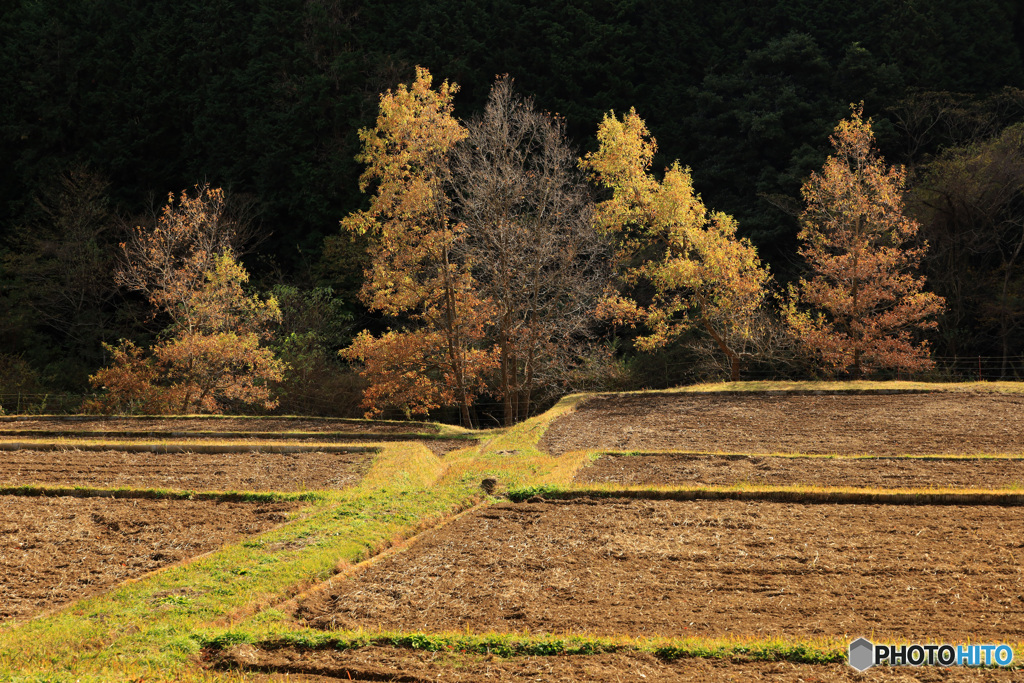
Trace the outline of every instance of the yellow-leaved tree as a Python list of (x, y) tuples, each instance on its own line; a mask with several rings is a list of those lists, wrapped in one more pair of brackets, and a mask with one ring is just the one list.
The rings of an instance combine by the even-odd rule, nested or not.
[(590, 193), (565, 138), (562, 120), (535, 109), (532, 101), (515, 94), (511, 77), (498, 78), (482, 114), (462, 123), (451, 114), (455, 85), (444, 82), (434, 90), (429, 72), (419, 68), (414, 82), (383, 94), (375, 128), (360, 131), (364, 152), (357, 158), (367, 165), (360, 189), (373, 192), (369, 208), (343, 219), (342, 229), (371, 236), (373, 259), (360, 297), (368, 306), (405, 324), (376, 337), (364, 331), (342, 355), (361, 362), (367, 384), (363, 405), (372, 416), (390, 405), (419, 415), (446, 404), (459, 406), (464, 426), (474, 422), (471, 406), (478, 395), (485, 392), (501, 402), (504, 425), (526, 418), (540, 399), (546, 399), (567, 383), (571, 368), (587, 354), (594, 307), (603, 287), (607, 249), (593, 227)]
[(451, 218), (451, 203), (444, 189), (450, 177), (449, 155), (467, 133), (452, 114), (452, 98), (458, 87), (445, 81), (435, 91), (429, 71), (417, 68), (415, 81), (382, 94), (376, 127), (359, 130), (363, 148), (357, 159), (367, 166), (360, 179), (361, 191), (373, 190), (369, 208), (349, 215), (342, 222), (342, 229), (371, 236), (373, 259), (360, 296), (370, 309), (392, 316), (406, 316), (411, 323), (406, 329), (390, 330), (377, 338), (366, 330), (357, 336), (352, 345), (341, 352), (346, 359), (362, 361), (368, 384), (363, 401), (370, 414), (379, 414), (384, 405), (400, 406), (410, 414), (423, 414), (442, 405), (459, 405), (463, 426), (473, 426), (470, 405), (483, 387), (485, 373), (495, 365), (494, 356), (479, 347), (488, 318), (487, 303), (478, 296), (471, 271), (452, 254), (455, 246), (462, 238), (463, 227)]
[(660, 181), (650, 171), (657, 144), (634, 109), (620, 119), (612, 113), (605, 116), (598, 130), (598, 151), (587, 154), (580, 163), (597, 185), (611, 195), (597, 205), (597, 224), (614, 239), (621, 287), (607, 296), (598, 309), (600, 314), (618, 324), (641, 325), (646, 331), (635, 342), (641, 350), (654, 350), (696, 327), (708, 334), (729, 362), (731, 379), (740, 378), (741, 358), (736, 348), (750, 332), (751, 320), (764, 301), (769, 275), (748, 240), (737, 237), (735, 220), (725, 213), (708, 211), (694, 190), (689, 169), (673, 162)]

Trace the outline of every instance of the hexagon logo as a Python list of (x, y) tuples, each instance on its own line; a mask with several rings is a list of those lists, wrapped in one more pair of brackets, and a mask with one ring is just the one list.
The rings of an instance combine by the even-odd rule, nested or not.
[(874, 648), (873, 643), (862, 637), (850, 643), (848, 651), (848, 664), (860, 672), (862, 672), (874, 665)]

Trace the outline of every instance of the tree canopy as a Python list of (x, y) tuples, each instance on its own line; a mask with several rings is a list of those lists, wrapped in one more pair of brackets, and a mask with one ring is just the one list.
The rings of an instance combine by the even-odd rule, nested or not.
[[(926, 343), (912, 337), (912, 331), (932, 329), (945, 304), (941, 297), (923, 290), (924, 280), (915, 273), (927, 246), (913, 243), (920, 225), (904, 214), (905, 169), (887, 166), (875, 149), (873, 132), (860, 107), (854, 107), (851, 117), (840, 122), (831, 139), (835, 152), (827, 160), (820, 174), (814, 172), (801, 189), (807, 207), (802, 215), (801, 251), (811, 270), (812, 278), (800, 280), (788, 319), (803, 343), (818, 357), (826, 368), (851, 373), (856, 379), (879, 369), (890, 368), (914, 372), (932, 367)], [(800, 304), (812, 307), (810, 311), (796, 309)]]
[(633, 108), (621, 120), (611, 114), (605, 116), (598, 130), (599, 149), (580, 161), (596, 183), (612, 193), (610, 198), (597, 205), (597, 225), (616, 242), (615, 260), (626, 290), (650, 289), (649, 301), (640, 303), (632, 292), (611, 294), (600, 305), (604, 315), (618, 324), (642, 324), (647, 332), (636, 339), (638, 347), (647, 351), (667, 344), (695, 326), (705, 330), (729, 360), (731, 379), (739, 380), (740, 362), (733, 338), (745, 334), (750, 319), (762, 305), (769, 276), (749, 241), (737, 237), (735, 219), (721, 212), (709, 212), (693, 188), (690, 170), (674, 162), (659, 181), (649, 171), (658, 146)]

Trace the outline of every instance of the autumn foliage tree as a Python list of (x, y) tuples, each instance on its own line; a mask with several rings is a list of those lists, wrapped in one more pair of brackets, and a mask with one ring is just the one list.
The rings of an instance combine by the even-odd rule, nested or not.
[(362, 361), (369, 384), (363, 402), (369, 414), (379, 414), (384, 406), (396, 406), (411, 414), (423, 414), (442, 405), (458, 405), (463, 425), (472, 427), (471, 404), (484, 385), (484, 374), (494, 363), (491, 355), (479, 347), (488, 315), (487, 303), (478, 296), (471, 271), (455, 258), (453, 247), (462, 238), (463, 226), (452, 220), (451, 203), (445, 191), (450, 178), (449, 158), (453, 148), (467, 133), (452, 114), (452, 99), (458, 87), (445, 81), (434, 91), (430, 72), (418, 67), (415, 81), (382, 94), (375, 128), (359, 130), (363, 148), (358, 160), (367, 165), (360, 179), (360, 189), (365, 192), (374, 187), (369, 208), (349, 215), (342, 222), (342, 229), (370, 236), (374, 256), (360, 295), (369, 308), (391, 316), (407, 316), (411, 324), (404, 329), (390, 330), (379, 338), (364, 330), (342, 354), (348, 359)]
[(706, 333), (729, 360), (731, 379), (739, 380), (741, 359), (736, 349), (738, 340), (749, 334), (751, 319), (762, 305), (769, 276), (751, 243), (736, 236), (737, 222), (725, 213), (708, 211), (693, 187), (689, 170), (674, 162), (660, 181), (649, 171), (657, 148), (642, 119), (632, 109), (620, 119), (608, 113), (598, 128), (598, 150), (585, 156), (581, 163), (596, 184), (611, 195), (597, 205), (596, 222), (602, 231), (613, 238), (621, 286), (601, 303), (600, 314), (616, 323), (644, 327), (635, 344), (645, 352), (664, 346), (689, 329), (699, 328)]
[(371, 309), (408, 321), (404, 327), (376, 337), (364, 331), (342, 355), (361, 362), (368, 385), (364, 405), (372, 415), (391, 405), (419, 415), (444, 405), (459, 405), (464, 426), (474, 424), (470, 406), (484, 392), (502, 401), (505, 425), (527, 416), (541, 388), (552, 385), (582, 347), (602, 286), (603, 242), (592, 226), (592, 201), (566, 141), (561, 120), (535, 110), (531, 102), (514, 94), (511, 78), (498, 79), (482, 115), (465, 123), (453, 118), (451, 100), (456, 87), (446, 82), (434, 90), (429, 72), (420, 68), (414, 83), (383, 94), (376, 128), (361, 131), (364, 191), (375, 185), (369, 208), (345, 218), (343, 229), (372, 236), (374, 257), (361, 296)]
[(816, 356), (825, 368), (859, 377), (882, 368), (919, 372), (932, 366), (926, 342), (915, 342), (911, 331), (934, 328), (934, 318), (944, 309), (942, 297), (923, 291), (924, 279), (913, 274), (926, 250), (926, 245), (914, 245), (919, 225), (903, 214), (905, 171), (900, 167), (887, 167), (876, 151), (870, 122), (863, 119), (861, 106), (854, 106), (851, 117), (839, 123), (830, 139), (835, 150), (819, 173), (813, 173), (801, 188), (806, 207), (801, 217), (801, 252), (813, 274), (810, 279), (801, 279), (794, 290), (787, 312), (789, 322), (804, 346)]
[(281, 380), (283, 365), (263, 343), (270, 337), (270, 326), (281, 319), (276, 300), (246, 295), (243, 288), (249, 276), (235, 258), (232, 244), (237, 235), (232, 222), (225, 217), (223, 191), (201, 186), (194, 196), (183, 192), (177, 202), (172, 194), (154, 230), (136, 228), (123, 246), (124, 262), (116, 277), (123, 286), (144, 293), (156, 312), (170, 322), (148, 356), (131, 342), (122, 341), (119, 347), (109, 347), (113, 362), (90, 378), (93, 385), (106, 391), (97, 408), (110, 411), (177, 412), (219, 412), (232, 404), (258, 404), (268, 409), (274, 406), (267, 383)]

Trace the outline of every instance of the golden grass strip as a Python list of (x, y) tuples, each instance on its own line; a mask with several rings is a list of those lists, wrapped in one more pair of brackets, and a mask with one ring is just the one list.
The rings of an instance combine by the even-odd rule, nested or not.
[(860, 380), (856, 381), (750, 381), (706, 383), (675, 387), (659, 390), (644, 390), (613, 392), (594, 392), (572, 395), (566, 398), (581, 397), (585, 400), (590, 398), (638, 395), (655, 396), (682, 394), (710, 395), (751, 394), (774, 395), (827, 395), (831, 394), (872, 395), (937, 393), (967, 393), (1024, 395), (1024, 382), (1005, 381), (987, 382), (928, 382)]
[(623, 451), (604, 449), (590, 449), (586, 451), (593, 460), (605, 455), (619, 457), (672, 456), (734, 458), (738, 459), (761, 458), (817, 459), (828, 460), (911, 460), (944, 461), (997, 460), (1024, 460), (1024, 450), (1019, 453), (1004, 452), (996, 453), (946, 454), (903, 454), (895, 455), (822, 453), (824, 454), (781, 452), (762, 453), (757, 452), (715, 451), (687, 451), (672, 449), (655, 449), (639, 451), (635, 450)]
[(818, 487), (801, 485), (775, 486), (740, 484), (729, 486), (625, 486), (613, 484), (596, 484), (583, 487), (567, 487), (541, 486), (509, 491), (509, 498), (519, 502), (536, 496), (546, 499), (567, 500), (586, 498), (622, 498), (656, 500), (733, 500), (821, 504), (948, 505), (974, 505), (1017, 506), (1024, 505), (1024, 491), (980, 489), (879, 489), (836, 487)]
[(857, 381), (750, 381), (706, 383), (668, 389), (663, 392), (627, 392), (632, 393), (768, 393), (842, 393), (865, 394), (928, 393), (954, 392), (1019, 394), (1024, 393), (1024, 382), (1005, 381), (983, 382), (932, 382), (888, 380), (884, 381), (861, 380)]
[(0, 430), (0, 437), (7, 439), (51, 439), (55, 438), (76, 439), (206, 439), (215, 440), (238, 439), (260, 439), (284, 441), (301, 440), (340, 441), (357, 440), (361, 441), (374, 440), (463, 440), (472, 441), (480, 437), (474, 434), (450, 434), (406, 432), (402, 433), (358, 432), (290, 432), (286, 431), (268, 432), (244, 431), (183, 431), (179, 430), (165, 431), (143, 430), (138, 431), (122, 430)]
[(380, 446), (361, 444), (348, 444), (308, 442), (299, 444), (292, 442), (269, 443), (265, 442), (194, 442), (190, 441), (170, 442), (89, 441), (67, 439), (47, 440), (43, 439), (32, 439), (15, 442), (0, 442), (0, 451), (34, 450), (39, 451), (64, 450), (94, 451), (115, 451), (169, 453), (198, 453), (211, 454), (244, 452), (293, 453), (315, 452), (340, 453), (379, 452)]
[(220, 502), (244, 502), (319, 501), (325, 500), (329, 495), (325, 492), (308, 491), (304, 492), (249, 491), (194, 491), (188, 490), (115, 488), (33, 485), (0, 487), (0, 495), (11, 495), (31, 497), (58, 497), (136, 499), (205, 500), (212, 500)]

